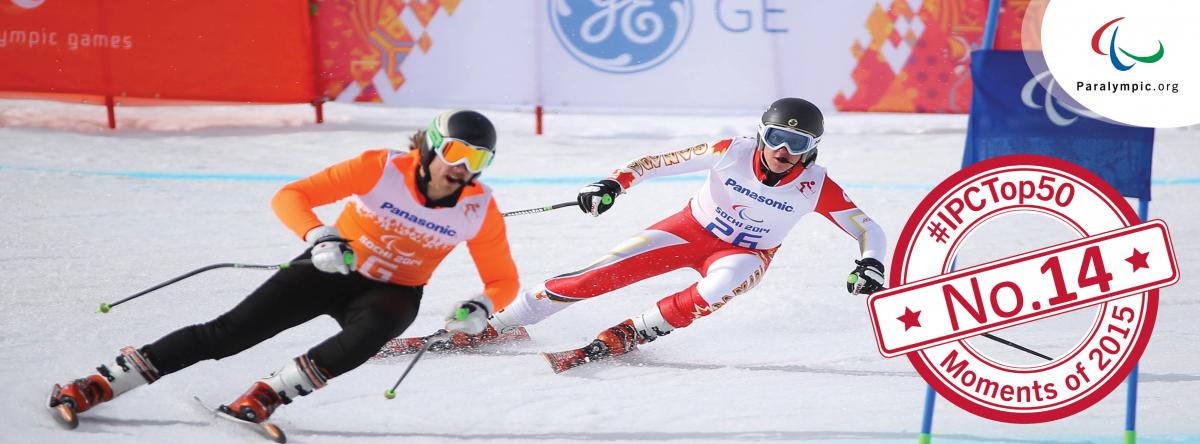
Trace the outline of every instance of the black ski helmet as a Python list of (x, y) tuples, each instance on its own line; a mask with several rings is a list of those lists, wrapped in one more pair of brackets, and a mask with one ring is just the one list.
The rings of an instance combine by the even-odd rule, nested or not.
[[(811, 135), (816, 138), (820, 138), (823, 134), (824, 127), (823, 122), (823, 114), (817, 106), (806, 100), (798, 98), (782, 98), (772, 103), (761, 117), (761, 124), (794, 129), (802, 131)], [(807, 167), (816, 160), (817, 148), (815, 145), (812, 150), (801, 156), (800, 165)], [(760, 147), (765, 146), (761, 138), (758, 142)]]
[(478, 112), (470, 110), (451, 110), (443, 113), (434, 118), (427, 129), (427, 148), (432, 149), (439, 145), (443, 137), (458, 139), (474, 146), (489, 149), (494, 151), (497, 137), (495, 128), (488, 118)]
[[(452, 138), (464, 141), (471, 145), (495, 151), (497, 135), (494, 126), (487, 117), (478, 112), (470, 110), (451, 110), (436, 116), (426, 129), (424, 142), (420, 148), (421, 161), (425, 182), (430, 177), (429, 166), (435, 156), (432, 150), (440, 147), (443, 138)], [(482, 173), (476, 173), (470, 177), (472, 181)]]

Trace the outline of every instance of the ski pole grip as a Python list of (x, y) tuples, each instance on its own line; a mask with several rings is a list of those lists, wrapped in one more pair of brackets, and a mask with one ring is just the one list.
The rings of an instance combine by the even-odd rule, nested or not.
[(279, 264), (279, 269), (288, 269), (296, 266), (307, 265), (311, 265), (312, 263), (311, 259), (297, 259), (299, 260), (290, 261)]

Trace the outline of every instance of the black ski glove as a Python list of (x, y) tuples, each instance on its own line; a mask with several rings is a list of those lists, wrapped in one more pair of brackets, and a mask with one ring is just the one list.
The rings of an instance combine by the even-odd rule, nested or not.
[(578, 205), (583, 212), (594, 216), (598, 216), (609, 209), (613, 204), (617, 196), (623, 192), (623, 188), (617, 181), (610, 179), (604, 179), (584, 187), (579, 191), (578, 198)]
[(850, 274), (847, 279), (847, 290), (852, 294), (860, 294), (869, 295), (884, 288), (884, 267), (881, 262), (873, 258), (863, 258), (865, 259), (855, 261), (857, 266)]

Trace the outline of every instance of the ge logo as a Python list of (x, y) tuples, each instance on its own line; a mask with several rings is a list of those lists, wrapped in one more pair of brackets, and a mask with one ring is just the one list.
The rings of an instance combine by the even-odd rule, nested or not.
[(549, 17), (557, 38), (573, 57), (588, 66), (601, 71), (621, 74), (647, 70), (667, 60), (680, 48), (690, 29), (693, 9), (690, 0), (549, 0)]

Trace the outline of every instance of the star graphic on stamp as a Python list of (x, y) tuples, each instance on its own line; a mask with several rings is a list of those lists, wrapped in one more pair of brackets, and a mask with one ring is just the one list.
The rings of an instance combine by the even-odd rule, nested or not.
[(913, 327), (920, 327), (919, 316), (921, 311), (914, 312), (909, 308), (905, 306), (905, 313), (897, 318), (900, 321), (904, 323), (905, 331)]
[(1135, 247), (1132, 254), (1129, 258), (1124, 259), (1128, 262), (1133, 266), (1133, 271), (1135, 272), (1142, 268), (1149, 268), (1147, 263), (1147, 259), (1149, 252), (1139, 252)]

